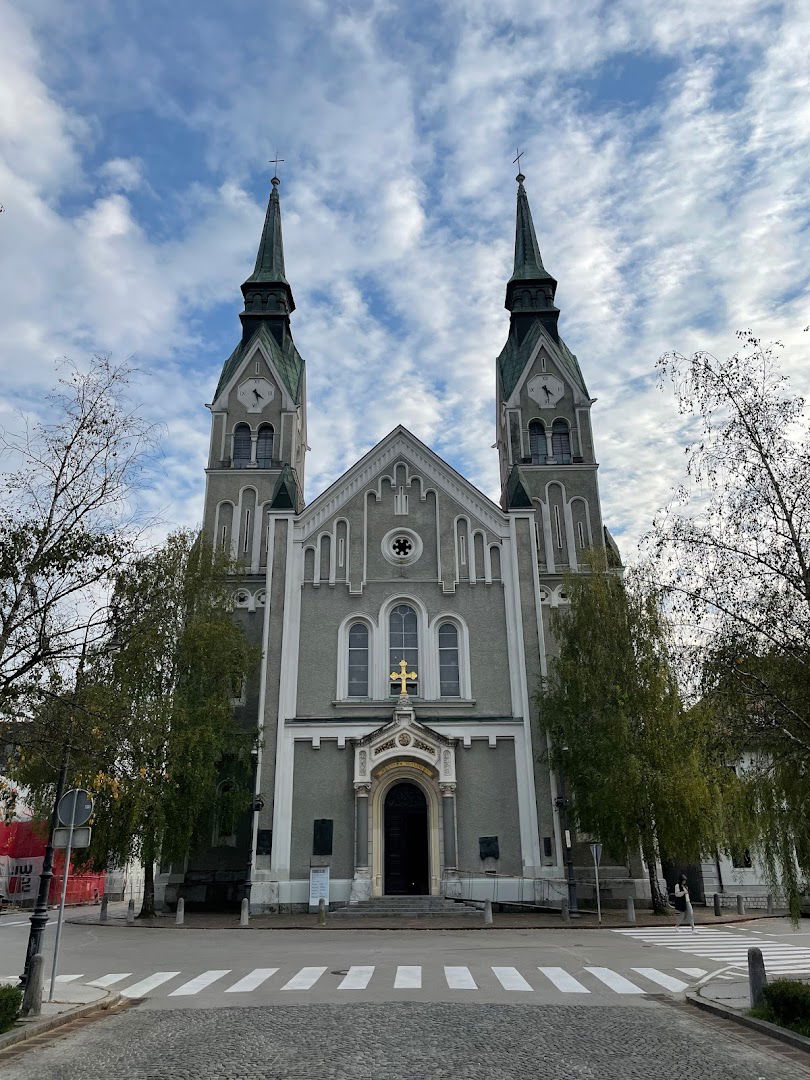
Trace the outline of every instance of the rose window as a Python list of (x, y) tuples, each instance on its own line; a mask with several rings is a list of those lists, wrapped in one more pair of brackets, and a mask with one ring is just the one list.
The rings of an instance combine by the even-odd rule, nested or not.
[(413, 548), (413, 542), (406, 536), (397, 536), (392, 543), (392, 550), (397, 557), (404, 559), (411, 555)]

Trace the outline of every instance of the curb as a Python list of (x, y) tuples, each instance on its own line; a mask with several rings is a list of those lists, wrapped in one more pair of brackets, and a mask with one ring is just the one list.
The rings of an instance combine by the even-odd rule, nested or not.
[(685, 1000), (694, 1007), (776, 1039), (804, 1052), (810, 1053), (810, 1038), (801, 1035), (769, 1022), (752, 1017), (715, 1002), (711, 1002), (695, 994), (685, 993)]
[[(295, 931), (321, 929), (337, 930), (346, 932), (368, 930), (416, 930), (421, 931), (534, 930), (551, 932), (577, 930), (587, 931), (660, 928), (669, 925), (662, 922), (640, 922), (632, 924), (626, 922), (611, 924), (580, 923), (576, 918), (569, 923), (557, 922), (553, 924), (528, 922), (514, 925), (499, 922), (496, 912), (493, 924), (486, 924), (473, 916), (467, 916), (447, 925), (405, 925), (381, 918), (342, 916), (330, 918), (328, 913), (326, 928), (312, 922), (282, 925), (257, 925), (253, 920), (265, 918), (261, 914), (252, 916), (249, 927), (242, 927), (238, 921), (221, 925), (197, 925), (187, 922), (180, 926), (175, 923), (173, 914), (148, 921), (136, 921), (133, 927), (118, 916), (111, 916), (106, 923), (84, 918), (65, 918), (66, 923), (84, 926), (168, 930), (186, 930), (215, 931), (222, 930)], [(699, 928), (734, 925), (743, 922), (782, 918), (782, 915), (745, 915), (697, 924)], [(342, 925), (344, 918), (353, 925)]]
[(9, 1047), (45, 1033), (97, 1011), (106, 1011), (119, 1004), (122, 999), (120, 994), (107, 991), (106, 996), (95, 1001), (81, 1005), (46, 1019), (29, 1021), (25, 1020), (19, 1021), (17, 1026), (0, 1035), (0, 1053)]

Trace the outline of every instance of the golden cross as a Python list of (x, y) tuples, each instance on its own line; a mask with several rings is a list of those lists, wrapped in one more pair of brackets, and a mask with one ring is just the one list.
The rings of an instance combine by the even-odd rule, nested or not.
[(399, 662), (400, 672), (392, 672), (390, 676), (391, 680), (397, 681), (401, 682), (401, 696), (408, 697), (407, 684), (408, 681), (415, 681), (418, 677), (416, 672), (406, 672), (407, 663), (404, 659)]

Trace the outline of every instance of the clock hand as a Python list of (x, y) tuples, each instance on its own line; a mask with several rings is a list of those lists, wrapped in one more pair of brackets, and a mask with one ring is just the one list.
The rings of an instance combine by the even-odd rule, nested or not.
[(263, 400), (263, 396), (254, 388), (252, 392), (257, 400)]

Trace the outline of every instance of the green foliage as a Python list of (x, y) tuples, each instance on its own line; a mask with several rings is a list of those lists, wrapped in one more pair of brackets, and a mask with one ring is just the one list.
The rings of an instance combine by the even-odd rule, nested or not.
[(658, 362), (661, 372), (674, 386), (679, 408), (695, 436), (687, 451), (687, 480), (648, 537), (655, 573), (684, 632), (678, 663), (724, 745), (728, 763), (739, 767), (736, 813), (728, 817), (735, 844), (758, 849), (775, 891), (785, 891), (796, 918), (803, 881), (810, 876), (810, 424), (804, 399), (793, 393), (779, 369), (776, 348), (743, 331), (740, 352), (723, 360), (701, 351), (689, 357), (669, 353)]
[(190, 533), (176, 533), (158, 550), (135, 560), (117, 575), (112, 610), (115, 647), (97, 651), (71, 697), (53, 695), (38, 718), (38, 731), (47, 740), (19, 764), (16, 771), (45, 806), (52, 797), (54, 747), (73, 728), (70, 782), (90, 788), (96, 801), (91, 859), (99, 868), (140, 856), (149, 877), (153, 860), (180, 860), (193, 844), (200, 827), (210, 827), (218, 780), (228, 777), (227, 796), (235, 813), (246, 809), (249, 801), (250, 755), (256, 732), (238, 727), (233, 706), (234, 693), (252, 664), (253, 652), (232, 615), (227, 580), (229, 563)]
[(714, 849), (720, 834), (722, 770), (715, 765), (709, 726), (700, 710), (685, 713), (670, 661), (668, 627), (662, 615), (659, 593), (637, 576), (626, 581), (594, 557), (588, 571), (569, 576), (565, 584), (571, 607), (553, 613), (551, 628), (558, 650), (539, 698), (542, 722), (550, 736), (553, 764), (563, 771), (571, 788), (572, 813), (579, 828), (598, 839), (619, 857), (640, 847), (649, 865), (660, 855), (687, 863)]
[(23, 992), (18, 986), (10, 985), (0, 986), (0, 1033), (6, 1031), (12, 1027), (18, 1016), (23, 1002)]
[(791, 1030), (806, 1037), (810, 1037), (810, 984), (798, 980), (780, 979), (766, 985), (763, 996), (763, 1005), (756, 1009), (751, 1010), (752, 1015)]

